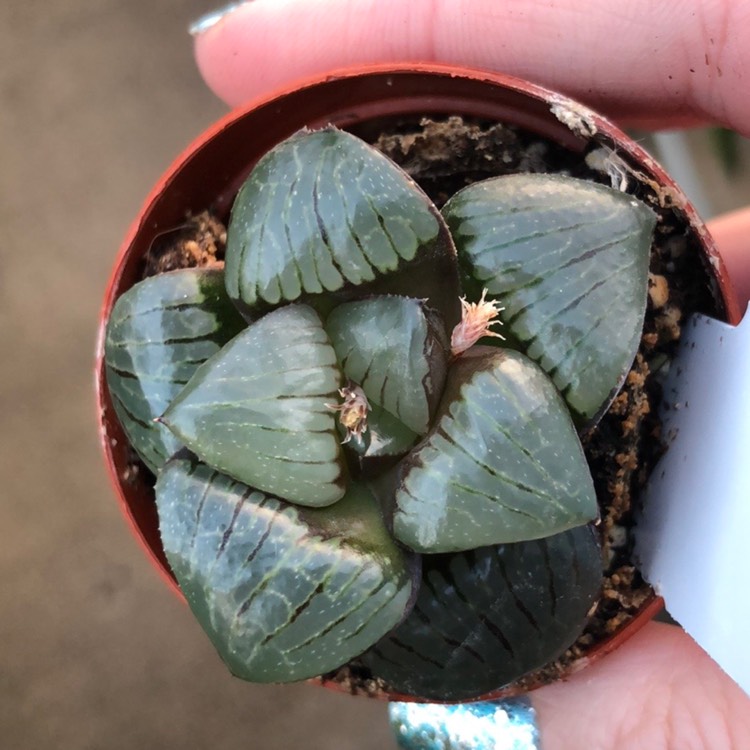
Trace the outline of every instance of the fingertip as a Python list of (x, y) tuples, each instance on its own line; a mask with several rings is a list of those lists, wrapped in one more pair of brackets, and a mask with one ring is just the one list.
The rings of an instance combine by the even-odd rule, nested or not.
[(236, 106), (245, 99), (242, 82), (238, 75), (237, 61), (242, 50), (235, 45), (244, 33), (249, 41), (253, 37), (247, 33), (247, 24), (244, 17), (253, 0), (231, 3), (216, 11), (204, 15), (190, 25), (189, 31), (193, 38), (193, 54), (199, 72), (205, 83), (214, 94), (230, 106)]
[(720, 216), (708, 222), (708, 228), (715, 241), (720, 254), (723, 260), (731, 283), (743, 311), (750, 300), (750, 208), (744, 208)]
[(206, 42), (206, 36), (211, 32), (207, 31), (202, 33), (193, 35), (193, 52), (195, 61), (200, 75), (207, 86), (215, 95), (231, 106), (232, 102), (228, 100), (222, 86), (223, 77), (217, 74), (216, 69), (211, 62), (211, 54), (212, 46), (210, 41)]

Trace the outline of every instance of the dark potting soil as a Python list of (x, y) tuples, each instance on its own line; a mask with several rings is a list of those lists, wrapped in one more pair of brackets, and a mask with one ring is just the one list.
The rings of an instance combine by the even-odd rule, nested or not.
[(225, 225), (206, 210), (198, 215), (186, 218), (185, 224), (157, 237), (146, 255), (143, 278), (178, 269), (197, 267), (216, 267), (223, 263), (227, 236)]
[[(672, 207), (670, 197), (640, 173), (622, 169), (622, 160), (609, 170), (598, 167), (602, 150), (602, 144), (592, 141), (585, 154), (575, 154), (533, 134), (500, 124), (486, 124), (453, 117), (442, 120), (405, 120), (389, 124), (386, 132), (367, 139), (409, 173), (439, 207), (460, 188), (487, 177), (520, 172), (558, 173), (617, 186), (648, 204), (659, 215), (651, 255), (648, 302), (640, 348), (622, 389), (598, 424), (580, 436), (592, 474), (601, 511), (600, 531), (603, 554), (603, 583), (601, 596), (582, 635), (559, 659), (515, 683), (508, 692), (520, 692), (555, 680), (566, 673), (572, 662), (590, 653), (593, 648), (620, 630), (654, 594), (631, 563), (633, 517), (638, 497), (664, 448), (658, 411), (661, 395), (659, 370), (667, 364), (674, 353), (684, 319), (692, 312), (722, 315), (721, 306), (712, 291), (712, 277), (701, 258), (699, 243), (677, 205)], [(146, 260), (143, 277), (178, 268), (212, 265), (222, 263), (227, 231), (222, 223), (205, 211), (156, 241)], [(354, 694), (382, 697), (388, 686), (355, 661), (322, 678)], [(147, 475), (147, 469), (135, 465), (128, 470)]]

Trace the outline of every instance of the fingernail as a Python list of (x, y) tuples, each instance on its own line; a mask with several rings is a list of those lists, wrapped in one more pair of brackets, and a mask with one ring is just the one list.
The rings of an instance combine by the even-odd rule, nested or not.
[(233, 2), (219, 9), (210, 12), (202, 16), (192, 23), (190, 25), (188, 29), (189, 33), (194, 36), (200, 35), (215, 25), (221, 20), (251, 0), (243, 0), (240, 2)]

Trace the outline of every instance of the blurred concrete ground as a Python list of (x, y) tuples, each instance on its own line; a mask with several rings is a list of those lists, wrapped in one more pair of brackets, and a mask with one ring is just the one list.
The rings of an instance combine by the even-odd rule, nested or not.
[[(169, 594), (125, 529), (104, 473), (97, 446), (92, 385), (92, 357), (99, 304), (114, 252), (151, 184), (183, 146), (225, 110), (203, 87), (193, 67), (187, 22), (211, 7), (210, 0), (56, 0), (0, 0), (0, 531), (0, 749), (121, 750), (136, 748), (276, 749), (302, 746), (308, 750), (392, 749), (384, 705), (304, 686), (258, 688), (230, 678), (184, 607)], [(743, 194), (730, 185), (711, 192), (723, 196), (719, 208), (742, 204)], [(718, 166), (703, 154), (699, 173), (718, 173)]]

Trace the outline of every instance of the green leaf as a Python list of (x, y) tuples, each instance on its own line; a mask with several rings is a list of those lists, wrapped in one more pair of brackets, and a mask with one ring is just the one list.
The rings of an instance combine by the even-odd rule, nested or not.
[(209, 465), (241, 481), (291, 501), (310, 506), (329, 505), (344, 495), (342, 460), (333, 413), (326, 405), (337, 401), (340, 376), (334, 352), (317, 314), (306, 305), (291, 305), (271, 312), (251, 325), (200, 368), (164, 414), (162, 420), (187, 447)]
[[(379, 291), (381, 282), (400, 283), (392, 271), (419, 268), (428, 269), (428, 273), (410, 275), (421, 283), (410, 294), (441, 298), (449, 288), (451, 297), (458, 288), (454, 246), (440, 213), (408, 175), (378, 151), (348, 133), (331, 128), (317, 131), (303, 131), (275, 146), (258, 163), (236, 198), (229, 226), (226, 259), (226, 283), (230, 296), (250, 307), (277, 304), (302, 297), (327, 292), (345, 293), (353, 285), (358, 296)], [(458, 302), (445, 297), (452, 316), (459, 315)], [(441, 306), (436, 298), (432, 306)]]
[(325, 325), (344, 374), (363, 389), (370, 403), (380, 406), (418, 435), (426, 433), (443, 389), (450, 347), (443, 325), (421, 300), (392, 296), (381, 296), (340, 305), (330, 314)]
[(113, 307), (107, 326), (105, 341), (105, 359), (107, 383), (116, 413), (132, 446), (151, 470), (157, 472), (170, 456), (181, 447), (181, 443), (163, 426), (152, 421), (160, 416), (202, 363), (214, 354), (246, 325), (225, 293), (223, 274), (220, 270), (186, 269), (159, 275), (140, 282), (120, 296)]
[(476, 346), (458, 359), (451, 369), (435, 426), (426, 439), (397, 466), (393, 526), (394, 536), (412, 550), (429, 553), (460, 551), (487, 545), (514, 542), (545, 537), (593, 520), (599, 514), (593, 484), (578, 437), (564, 402), (543, 371), (530, 360), (515, 351)]
[(360, 659), (377, 678), (385, 679), (389, 690), (429, 700), (463, 701), (475, 698), (509, 684), (555, 659), (579, 637), (601, 586), (602, 560), (596, 537), (590, 527), (583, 526), (540, 540), (483, 548), (459, 554), (426, 556), (423, 560), (422, 586), (410, 617)]
[(369, 647), (402, 620), (413, 600), (414, 579), (409, 560), (387, 534), (374, 501), (366, 486), (353, 485), (341, 501), (328, 509), (303, 509), (241, 484), (190, 458), (179, 456), (168, 463), (158, 480), (156, 490), (161, 533), (167, 558), (194, 613), (229, 668), (237, 677), (256, 682), (287, 682), (308, 678), (335, 669)]
[(453, 234), (466, 275), (465, 286), (478, 296), (483, 286), (506, 307), (500, 316), (508, 333), (522, 344), (525, 352), (548, 373), (581, 423), (602, 413), (621, 386), (633, 360), (640, 340), (646, 304), (649, 255), (656, 215), (641, 202), (625, 194), (597, 184), (553, 175), (519, 174), (475, 183), (456, 194), (442, 210)]

